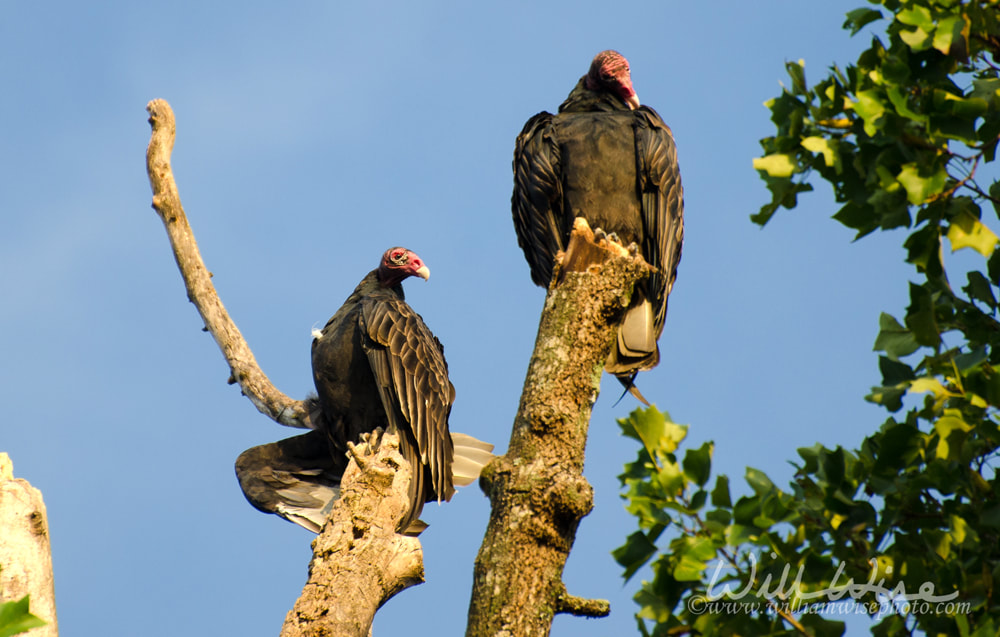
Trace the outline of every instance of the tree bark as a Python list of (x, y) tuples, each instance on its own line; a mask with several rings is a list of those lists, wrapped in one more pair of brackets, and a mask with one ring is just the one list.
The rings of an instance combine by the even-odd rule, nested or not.
[(408, 510), (408, 487), (412, 471), (398, 451), (398, 436), (388, 433), (383, 436), (376, 455), (366, 457), (360, 453), (372, 453), (367, 444), (357, 445), (358, 452), (345, 473), (341, 486), (341, 496), (334, 505), (327, 523), (314, 543), (308, 581), (293, 608), (286, 617), (280, 637), (369, 636), (375, 612), (394, 595), (407, 587), (424, 582), (421, 546), (418, 539), (397, 534), (395, 530)]
[[(398, 452), (398, 438), (386, 434), (377, 453), (372, 457), (355, 454), (341, 482), (341, 493), (320, 536), (314, 542), (308, 582), (293, 609), (288, 614), (281, 634), (287, 637), (313, 635), (368, 636), (375, 612), (388, 598), (410, 586), (423, 582), (422, 552), (418, 540), (394, 533), (408, 506), (409, 468)], [(260, 368), (247, 343), (221, 303), (199, 251), (182, 206), (170, 163), (176, 128), (174, 114), (166, 100), (152, 100), (147, 106), (152, 132), (147, 154), (147, 168), (153, 195), (153, 207), (164, 223), (190, 301), (194, 304), (231, 368), (230, 383), (236, 383), (259, 411), (281, 425), (313, 429), (312, 419), (302, 401), (295, 400), (276, 389)]]
[(582, 474), (587, 433), (591, 411), (598, 394), (603, 367), (634, 284), (651, 272), (641, 257), (631, 258), (620, 250), (598, 249), (588, 228), (579, 218), (566, 255), (556, 269), (548, 292), (507, 454), (485, 467), (480, 483), (491, 498), (492, 514), (476, 563), (466, 637), (528, 637), (548, 635), (556, 612), (597, 618), (609, 614), (608, 602), (571, 596), (560, 578), (580, 521), (592, 508), (592, 489)]
[(16, 601), (30, 594), (30, 612), (45, 621), (47, 625), (30, 630), (32, 637), (57, 637), (58, 633), (49, 532), (46, 509), (40, 492), (23, 479), (14, 479), (12, 464), (6, 453), (0, 453), (0, 602)]

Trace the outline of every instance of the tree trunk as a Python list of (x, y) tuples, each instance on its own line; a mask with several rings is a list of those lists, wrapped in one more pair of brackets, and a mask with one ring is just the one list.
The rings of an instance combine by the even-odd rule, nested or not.
[(487, 466), (480, 480), (492, 501), (492, 515), (476, 564), (466, 637), (528, 637), (548, 635), (556, 612), (597, 618), (610, 613), (607, 601), (582, 599), (569, 595), (561, 578), (580, 521), (592, 508), (592, 489), (582, 474), (587, 433), (592, 406), (597, 397), (603, 368), (616, 332), (616, 324), (628, 302), (632, 286), (648, 274), (650, 268), (640, 259), (597, 249), (587, 225), (579, 218), (566, 255), (554, 274), (544, 308), (507, 454)]
[(49, 532), (46, 510), (41, 493), (25, 480), (14, 478), (12, 464), (6, 453), (0, 453), (0, 602), (16, 601), (30, 594), (30, 612), (45, 621), (47, 625), (30, 630), (32, 637), (57, 637), (58, 633)]

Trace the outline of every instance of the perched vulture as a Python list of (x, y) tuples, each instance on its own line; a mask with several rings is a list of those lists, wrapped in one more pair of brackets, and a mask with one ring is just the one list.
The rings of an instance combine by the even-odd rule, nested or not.
[(418, 533), (425, 525), (417, 519), (425, 502), (451, 499), (455, 485), (463, 486), (476, 480), (482, 467), (492, 458), (492, 446), (463, 434), (449, 433), (448, 418), (455, 395), (440, 342), (405, 301), (401, 281), (414, 275), (427, 279), (430, 272), (417, 255), (399, 246), (385, 252), (378, 268), (368, 273), (312, 342), (313, 375), (318, 396), (307, 401), (317, 427), (316, 431), (245, 451), (237, 461), (236, 470), (246, 498), (259, 510), (276, 514), (318, 533), (339, 491), (340, 479), (348, 463), (346, 445), (379, 428), (398, 433), (401, 453), (414, 472), (410, 487), (410, 510), (398, 528), (402, 532)]
[(566, 247), (575, 217), (584, 217), (590, 226), (616, 236), (625, 246), (634, 243), (645, 260), (658, 271), (636, 287), (604, 368), (645, 403), (633, 383), (637, 372), (653, 368), (659, 361), (658, 339), (662, 331), (670, 293), (681, 256), (683, 233), (683, 192), (672, 133), (654, 109), (640, 104), (633, 88), (627, 59), (615, 51), (604, 51), (595, 57), (587, 74), (581, 78), (554, 116), (544, 111), (529, 119), (517, 139), (513, 162), (514, 178), (512, 213), (518, 240), (530, 267), (532, 281), (543, 288), (550, 284), (555, 254)]

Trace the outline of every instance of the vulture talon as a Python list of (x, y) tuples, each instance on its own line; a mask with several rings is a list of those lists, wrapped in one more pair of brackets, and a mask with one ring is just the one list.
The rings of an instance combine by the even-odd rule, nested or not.
[(384, 433), (384, 428), (378, 427), (368, 434), (363, 435), (363, 439), (367, 444), (369, 454), (374, 455), (379, 451)]
[(595, 243), (598, 243), (603, 240), (607, 238), (607, 233), (601, 228), (597, 228), (593, 230)]
[(360, 446), (349, 441), (346, 443), (349, 454), (354, 460), (362, 471), (363, 472), (367, 471), (370, 465), (370, 461), (366, 457), (368, 454), (361, 451), (358, 447)]
[(639, 250), (638, 246), (635, 242), (631, 242), (628, 247), (628, 252), (630, 257), (634, 258), (639, 256)]

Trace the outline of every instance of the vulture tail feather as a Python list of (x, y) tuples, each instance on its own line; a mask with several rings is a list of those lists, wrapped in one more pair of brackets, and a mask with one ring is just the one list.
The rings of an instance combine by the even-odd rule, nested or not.
[(483, 468), (495, 457), (492, 452), (494, 445), (479, 440), (466, 434), (456, 432), (452, 432), (451, 436), (454, 447), (454, 454), (452, 464), (452, 477), (454, 486), (466, 486), (477, 480)]

